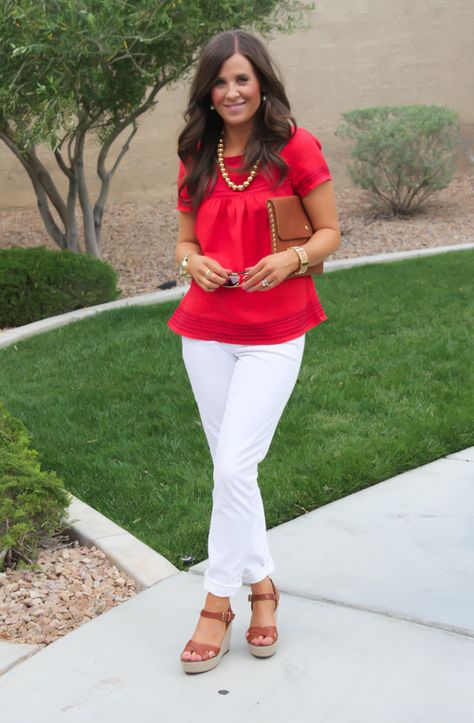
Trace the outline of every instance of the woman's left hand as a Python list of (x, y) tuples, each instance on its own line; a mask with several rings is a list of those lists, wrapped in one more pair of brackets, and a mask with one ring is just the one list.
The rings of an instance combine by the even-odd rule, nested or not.
[(257, 291), (266, 291), (270, 290), (278, 285), (290, 275), (299, 269), (300, 262), (297, 254), (289, 249), (281, 252), (263, 257), (257, 264), (247, 270), (246, 281), (241, 285), (245, 290), (250, 292)]

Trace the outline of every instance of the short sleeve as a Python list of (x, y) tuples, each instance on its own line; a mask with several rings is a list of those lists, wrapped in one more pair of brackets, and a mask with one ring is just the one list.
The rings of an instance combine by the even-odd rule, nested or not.
[(301, 197), (305, 196), (317, 186), (326, 181), (332, 179), (328, 166), (321, 149), (321, 144), (319, 140), (307, 130), (299, 127), (295, 132), (285, 148), (286, 152), (286, 160), (290, 169), (290, 177), (294, 191)]
[(187, 190), (186, 186), (180, 191), (180, 186), (185, 175), (185, 168), (183, 163), (180, 159), (179, 165), (178, 178), (177, 182), (178, 190), (178, 195), (176, 208), (180, 211), (187, 212), (192, 212), (193, 210)]

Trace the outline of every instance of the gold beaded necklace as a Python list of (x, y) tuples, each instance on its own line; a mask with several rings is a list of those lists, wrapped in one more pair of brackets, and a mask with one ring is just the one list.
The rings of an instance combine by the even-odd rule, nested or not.
[(255, 163), (247, 179), (242, 184), (236, 184), (231, 181), (225, 167), (224, 160), (224, 143), (223, 132), (222, 132), (218, 143), (217, 152), (217, 161), (222, 176), (227, 185), (234, 191), (244, 191), (251, 183), (255, 178), (260, 160)]

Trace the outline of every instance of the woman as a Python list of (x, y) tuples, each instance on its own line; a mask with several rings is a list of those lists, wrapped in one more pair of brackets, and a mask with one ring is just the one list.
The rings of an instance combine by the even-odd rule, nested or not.
[[(296, 382), (301, 363), (306, 332), (326, 319), (311, 277), (297, 274), (327, 258), (341, 243), (332, 179), (317, 139), (307, 131), (296, 126), (285, 91), (262, 42), (247, 32), (237, 30), (221, 33), (210, 40), (202, 52), (191, 88), (185, 127), (179, 138), (179, 228), (176, 251), (181, 273), (191, 277), (191, 287), (168, 322), (171, 329), (182, 336), (183, 357), (214, 464), (213, 503), (208, 542), (209, 564), (203, 580), (207, 596), (193, 635), (181, 655), (182, 668), (189, 674), (214, 669), (229, 648), (233, 612), (229, 601), (245, 583), (251, 585), (251, 621), (246, 636), (252, 654), (265, 658), (275, 653), (278, 635), (274, 619), (280, 596), (269, 574), (275, 569), (268, 546), (264, 510), (257, 480), (258, 466), (267, 453), (277, 425)], [(266, 201), (269, 197), (299, 194), (316, 231), (300, 252), (291, 249), (272, 255)]]

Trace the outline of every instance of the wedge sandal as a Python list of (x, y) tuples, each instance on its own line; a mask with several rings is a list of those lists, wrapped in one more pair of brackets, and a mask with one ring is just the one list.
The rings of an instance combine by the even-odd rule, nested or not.
[[(246, 638), (250, 651), (255, 657), (264, 658), (274, 655), (277, 649), (278, 632), (276, 626), (250, 626), (246, 633)], [(280, 594), (270, 577), (270, 579), (273, 589), (273, 593), (249, 594), (248, 599), (251, 604), (251, 608), (252, 612), (254, 603), (263, 600), (275, 600), (275, 620), (277, 617)], [(270, 637), (274, 641), (269, 644), (254, 645), (250, 641), (259, 636)]]
[[(201, 660), (183, 660), (181, 656), (181, 662), (184, 672), (192, 674), (206, 672), (216, 667), (219, 663), (222, 657), (229, 651), (230, 647), (232, 621), (235, 616), (230, 606), (227, 611), (221, 613), (217, 612), (213, 612), (202, 609), (200, 614), (204, 617), (220, 620), (226, 623), (226, 630), (220, 648), (206, 643), (198, 643), (192, 640), (189, 640), (181, 654), (187, 651), (193, 651), (201, 656)], [(216, 654), (212, 656), (208, 655), (210, 651)]]

